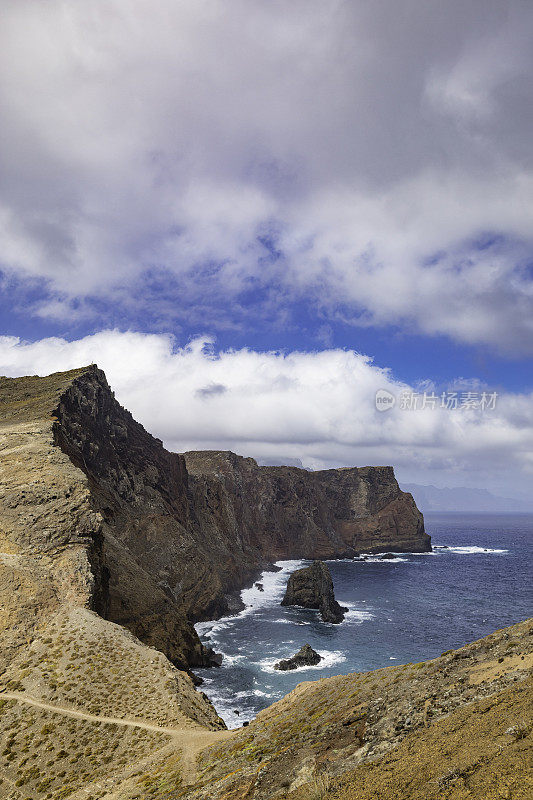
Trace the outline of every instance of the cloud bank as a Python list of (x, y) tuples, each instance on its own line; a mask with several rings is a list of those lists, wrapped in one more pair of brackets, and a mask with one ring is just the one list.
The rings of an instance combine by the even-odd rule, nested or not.
[(158, 314), (168, 292), (167, 317), (185, 313), (187, 308), (239, 300), (250, 289), (273, 293), (276, 306), (306, 300), (327, 316), (363, 325), (393, 324), (424, 334), (444, 334), (467, 344), (484, 344), (510, 354), (533, 353), (532, 231), (533, 190), (531, 86), (533, 79), (533, 7), (522, 0), (430, 0), (420, 1), (264, 0), (199, 0), (177, 3), (172, 0), (86, 0), (81, 4), (57, 0), (4, 0), (0, 48), (0, 267), (6, 280), (41, 289), (32, 311), (50, 318), (97, 314), (102, 297), (133, 311), (151, 302), (154, 281), (160, 283)]
[(484, 487), (513, 497), (530, 491), (533, 468), (533, 395), (500, 395), (494, 411), (440, 409), (402, 410), (398, 403), (389, 412), (376, 411), (375, 392), (386, 389), (397, 397), (412, 388), (396, 380), (389, 370), (375, 366), (369, 358), (349, 350), (334, 349), (311, 353), (256, 352), (248, 349), (215, 352), (211, 340), (199, 339), (179, 348), (171, 337), (109, 330), (70, 343), (56, 337), (27, 344), (13, 337), (0, 337), (0, 374), (15, 376), (37, 373), (43, 375), (95, 362), (104, 370), (118, 398), (150, 432), (163, 439), (167, 447), (176, 451), (208, 448), (227, 449), (264, 459), (299, 459), (308, 468), (325, 468), (342, 465), (393, 464), (401, 480)]

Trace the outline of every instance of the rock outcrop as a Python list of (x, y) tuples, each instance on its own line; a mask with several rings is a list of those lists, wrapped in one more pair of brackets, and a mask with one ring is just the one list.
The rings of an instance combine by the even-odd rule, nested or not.
[(282, 659), (274, 665), (275, 670), (286, 671), (293, 670), (302, 667), (318, 665), (322, 660), (322, 656), (315, 651), (309, 644), (305, 644), (297, 653), (288, 659)]
[[(128, 520), (119, 493), (125, 491), (118, 463), (109, 464), (118, 412), (106, 421), (98, 412), (88, 431), (81, 420), (112, 395), (95, 370), (80, 370), (44, 378), (0, 379), (0, 729), (0, 797), (12, 800), (59, 798), (83, 788), (89, 776), (103, 780), (127, 762), (145, 757), (153, 747), (169, 745), (168, 729), (183, 728), (191, 736), (225, 728), (209, 700), (195, 689), (187, 665), (208, 657), (178, 601), (167, 598), (154, 577), (144, 570), (121, 541), (113, 520)], [(118, 728), (107, 721), (143, 719), (147, 727), (143, 732), (123, 722)], [(105, 430), (101, 438), (96, 438), (95, 425)], [(23, 735), (32, 742), (31, 753), (22, 740)]]
[(341, 623), (344, 618), (344, 614), (348, 609), (339, 605), (335, 598), (332, 578), (328, 568), (322, 561), (314, 561), (312, 565), (298, 570), (292, 573), (289, 578), (286, 591), (281, 606), (298, 606), (318, 610), (323, 621), (336, 624)]
[(4, 565), (5, 625), (0, 614), (0, 638), (4, 629), (4, 653), (26, 639), (44, 611), (68, 600), (93, 610), (101, 617), (128, 628), (141, 641), (160, 650), (180, 669), (217, 662), (212, 652), (202, 646), (191, 622), (217, 616), (230, 610), (229, 594), (255, 579), (260, 570), (276, 559), (347, 556), (355, 553), (430, 549), (430, 538), (424, 533), (423, 519), (411, 496), (400, 491), (391, 467), (367, 467), (311, 472), (293, 467), (259, 467), (254, 460), (226, 452), (193, 452), (182, 455), (168, 452), (115, 399), (102, 371), (94, 366), (41, 378), (0, 379), (0, 405), (2, 461), (0, 480), (0, 548)]

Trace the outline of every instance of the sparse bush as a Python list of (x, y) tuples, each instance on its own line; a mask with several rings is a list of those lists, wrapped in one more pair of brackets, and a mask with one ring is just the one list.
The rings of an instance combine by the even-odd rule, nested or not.
[(323, 800), (327, 797), (331, 787), (331, 781), (330, 776), (326, 774), (323, 774), (316, 777), (309, 785), (308, 796), (309, 800)]
[(529, 727), (524, 723), (522, 722), (509, 728), (505, 732), (505, 734), (513, 737), (514, 739), (519, 740), (526, 738), (529, 732)]

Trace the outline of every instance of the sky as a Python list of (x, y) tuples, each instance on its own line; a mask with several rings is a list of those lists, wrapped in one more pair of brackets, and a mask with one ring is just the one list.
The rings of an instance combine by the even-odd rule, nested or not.
[[(291, 0), (183, 0), (83, 0), (3, 0), (0, 36), (0, 374), (43, 374), (95, 361), (104, 369), (118, 399), (171, 449), (214, 447), (272, 460), (299, 459), (308, 468), (393, 463), (400, 481), (478, 487), (511, 497), (531, 497), (533, 463), (533, 5), (529, 0)], [(395, 398), (385, 411), (376, 407), (376, 391)]]

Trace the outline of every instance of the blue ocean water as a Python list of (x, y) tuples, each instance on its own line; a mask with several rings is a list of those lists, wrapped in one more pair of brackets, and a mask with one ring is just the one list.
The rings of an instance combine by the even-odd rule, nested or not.
[[(262, 574), (263, 592), (256, 587), (242, 591), (246, 609), (238, 615), (196, 625), (203, 641), (225, 656), (222, 668), (196, 671), (204, 680), (203, 688), (229, 727), (237, 727), (294, 688), (298, 682), (354, 671), (360, 671), (427, 659), (533, 615), (532, 577), (533, 515), (425, 514), (426, 529), (432, 537), (433, 554), (401, 554), (391, 561), (372, 556), (365, 560), (328, 561), (338, 601), (350, 609), (342, 625), (324, 624), (313, 610), (280, 607), (289, 573), (309, 561), (278, 562), (282, 572)], [(289, 657), (307, 642), (325, 658), (318, 666), (287, 672), (274, 671), (273, 664), (279, 659)]]

